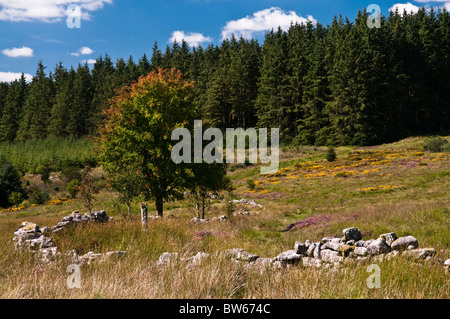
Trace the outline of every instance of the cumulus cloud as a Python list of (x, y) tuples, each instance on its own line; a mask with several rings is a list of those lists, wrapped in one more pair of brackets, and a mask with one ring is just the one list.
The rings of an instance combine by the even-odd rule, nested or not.
[(2, 53), (7, 56), (10, 57), (16, 58), (17, 57), (32, 57), (33, 55), (33, 49), (24, 46), (24, 47), (19, 48), (15, 48), (7, 49), (2, 50)]
[(389, 11), (394, 12), (398, 9), (399, 14), (402, 15), (404, 12), (405, 11), (408, 13), (415, 13), (419, 11), (420, 7), (417, 6), (412, 4), (412, 3), (409, 2), (405, 4), (400, 3), (396, 4), (394, 4), (389, 10)]
[(305, 24), (309, 21), (316, 23), (317, 21), (310, 15), (306, 18), (297, 15), (296, 11), (291, 11), (287, 12), (277, 7), (274, 7), (256, 12), (252, 15), (238, 20), (229, 21), (223, 29), (222, 34), (222, 39), (228, 38), (233, 34), (238, 37), (251, 38), (253, 37), (255, 33), (260, 33), (280, 28), (285, 31), (290, 27), (291, 23)]
[(89, 55), (93, 53), (95, 51), (88, 47), (83, 47), (81, 48), (76, 52), (71, 53), (71, 55), (76, 56), (85, 55)]
[(83, 60), (82, 63), (85, 64), (85, 63), (90, 64), (95, 64), (96, 62), (96, 60), (94, 59), (90, 59), (86, 60)]
[(30, 22), (37, 21), (50, 23), (60, 21), (69, 15), (67, 7), (72, 4), (79, 5), (83, 19), (90, 19), (90, 15), (89, 12), (96, 11), (104, 7), (105, 4), (111, 4), (113, 0), (0, 0), (0, 20), (4, 21), (23, 22)]
[(200, 33), (190, 32), (186, 34), (184, 31), (173, 31), (172, 36), (169, 41), (172, 42), (177, 41), (179, 44), (183, 40), (189, 44), (191, 46), (199, 46), (201, 42), (202, 43), (207, 42), (212, 42), (212, 40), (210, 37), (206, 37), (202, 34)]
[[(0, 72), (0, 82), (12, 82), (21, 78), (22, 73), (6, 72)], [(33, 76), (29, 74), (24, 74), (27, 81), (28, 82), (30, 82), (32, 80)]]

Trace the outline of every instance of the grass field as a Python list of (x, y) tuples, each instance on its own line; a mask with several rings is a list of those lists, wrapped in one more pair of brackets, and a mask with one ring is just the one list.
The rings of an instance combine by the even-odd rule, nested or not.
[[(364, 148), (341, 147), (337, 149), (338, 159), (331, 163), (325, 160), (326, 148), (303, 147), (284, 149), (281, 153), (281, 170), (271, 176), (259, 175), (259, 167), (236, 168), (230, 171), (236, 197), (255, 201), (263, 207), (238, 204), (235, 211), (250, 211), (250, 216), (235, 216), (227, 221), (196, 225), (189, 222), (194, 216), (193, 204), (187, 200), (165, 204), (165, 216), (172, 215), (176, 218), (150, 221), (148, 232), (143, 232), (140, 224), (138, 203), (133, 205), (134, 221), (127, 221), (114, 210), (114, 195), (104, 190), (96, 196), (95, 209), (103, 209), (116, 218), (113, 223), (68, 230), (53, 237), (61, 253), (75, 249), (80, 254), (90, 251), (99, 252), (126, 250), (128, 255), (122, 260), (84, 265), (81, 270), (81, 289), (67, 289), (69, 259), (48, 265), (42, 264), (31, 254), (25, 251), (15, 251), (12, 240), (14, 231), (25, 221), (37, 223), (41, 228), (54, 225), (63, 217), (75, 210), (84, 210), (80, 200), (57, 201), (64, 196), (63, 192), (55, 193), (52, 203), (16, 211), (3, 210), (0, 215), (0, 298), (432, 298), (450, 299), (450, 274), (430, 263), (418, 263), (402, 258), (381, 262), (381, 289), (369, 289), (365, 283), (369, 275), (367, 267), (348, 264), (341, 271), (296, 267), (285, 270), (251, 270), (216, 255), (216, 252), (238, 247), (262, 257), (274, 257), (286, 250), (293, 249), (295, 241), (319, 241), (326, 236), (342, 236), (343, 228), (356, 227), (362, 231), (365, 240), (378, 237), (381, 233), (394, 232), (399, 236), (412, 235), (418, 239), (421, 247), (433, 247), (438, 251), (437, 258), (450, 259), (450, 153), (431, 153), (421, 150), (425, 138), (409, 138), (396, 143)], [(156, 268), (155, 263), (163, 252), (177, 252), (183, 257), (193, 256), (201, 250), (212, 255), (211, 259), (194, 269), (178, 265), (165, 268)], [(207, 214), (208, 219), (225, 214), (224, 202), (213, 200)], [(286, 226), (307, 218), (311, 221), (310, 225), (287, 232), (281, 232)], [(256, 187), (252, 191), (247, 184), (247, 179), (254, 179)]]

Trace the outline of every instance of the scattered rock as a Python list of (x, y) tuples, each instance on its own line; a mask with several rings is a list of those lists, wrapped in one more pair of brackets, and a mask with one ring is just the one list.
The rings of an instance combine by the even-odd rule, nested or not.
[(278, 261), (281, 262), (282, 265), (293, 264), (295, 264), (294, 265), (299, 263), (303, 255), (297, 254), (295, 250), (289, 250), (280, 254), (276, 257), (275, 256), (274, 261)]
[(367, 248), (367, 250), (368, 254), (373, 256), (376, 255), (386, 254), (390, 252), (392, 250), (391, 249), (382, 238), (378, 238), (378, 239), (372, 242), (371, 243)]
[(394, 241), (391, 245), (391, 249), (394, 250), (398, 250), (402, 251), (408, 249), (415, 249), (419, 247), (418, 241), (415, 237), (411, 236), (406, 236), (408, 237), (401, 237)]
[(165, 252), (160, 256), (158, 261), (157, 261), (156, 265), (160, 267), (165, 266), (179, 262), (178, 261), (178, 253), (173, 253)]
[(412, 258), (416, 260), (421, 260), (436, 256), (436, 250), (433, 248), (423, 248), (421, 249), (414, 249), (405, 251), (401, 254), (404, 256), (407, 256)]
[(237, 261), (250, 262), (257, 260), (259, 257), (258, 255), (254, 255), (242, 249), (238, 248), (234, 248), (232, 249), (226, 250), (225, 249), (224, 254), (229, 256)]
[(356, 256), (360, 256), (363, 257), (368, 255), (368, 251), (367, 248), (359, 246), (356, 246), (353, 251)]
[(192, 223), (201, 224), (205, 224), (210, 222), (210, 220), (208, 219), (201, 219), (197, 217), (196, 217), (192, 219), (191, 220)]
[(339, 252), (333, 250), (327, 249), (322, 249), (320, 252), (320, 259), (324, 262), (330, 263), (341, 262), (343, 259), (344, 258), (339, 255)]
[(305, 243), (297, 242), (296, 241), (295, 246), (294, 250), (296, 251), (296, 254), (302, 255), (306, 255), (307, 249), (307, 245), (306, 247)]
[(398, 239), (397, 235), (394, 233), (393, 232), (389, 233), (380, 235), (380, 239), (381, 238), (385, 241), (387, 245), (391, 246), (391, 245), (394, 241)]
[(359, 229), (352, 227), (353, 228), (348, 228), (343, 230), (344, 237), (344, 241), (347, 241), (352, 240), (357, 241), (361, 240), (363, 236), (362, 235)]

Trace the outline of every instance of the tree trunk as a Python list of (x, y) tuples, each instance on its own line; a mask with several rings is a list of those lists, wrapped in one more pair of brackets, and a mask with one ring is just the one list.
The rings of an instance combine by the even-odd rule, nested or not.
[(130, 221), (132, 221), (131, 208), (131, 207), (130, 203), (127, 203), (128, 214)]
[(141, 203), (141, 214), (142, 226), (145, 232), (147, 230), (148, 226), (148, 210), (147, 203)]
[(205, 197), (203, 197), (202, 200), (202, 219), (205, 219)]
[(156, 197), (155, 202), (156, 209), (158, 216), (163, 217), (163, 198), (160, 197)]

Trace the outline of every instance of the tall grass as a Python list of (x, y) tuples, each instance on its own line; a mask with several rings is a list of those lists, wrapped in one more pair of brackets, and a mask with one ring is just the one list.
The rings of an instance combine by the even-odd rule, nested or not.
[(66, 166), (78, 166), (95, 165), (97, 162), (97, 157), (93, 149), (93, 142), (84, 138), (79, 139), (75, 138), (49, 138), (42, 140), (30, 140), (25, 142), (7, 143), (0, 144), (0, 157), (3, 156), (8, 160), (20, 171), (24, 173), (35, 173), (39, 165), (44, 165), (48, 166), (54, 171), (60, 171)]

